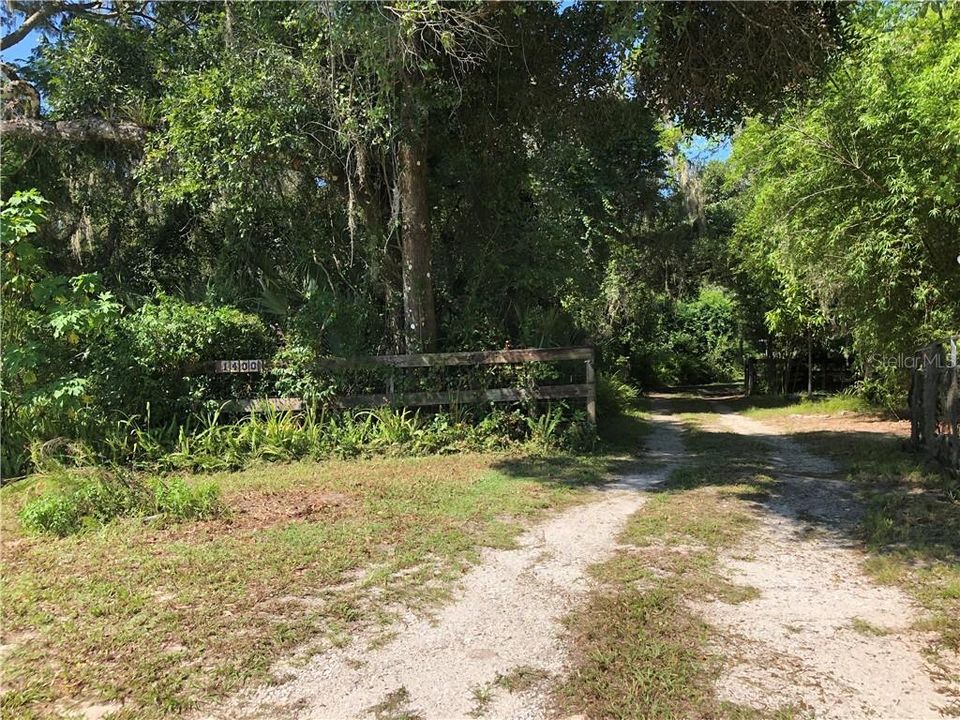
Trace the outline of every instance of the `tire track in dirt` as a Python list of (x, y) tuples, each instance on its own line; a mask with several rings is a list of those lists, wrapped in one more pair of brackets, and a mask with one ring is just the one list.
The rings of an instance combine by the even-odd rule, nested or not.
[(360, 640), (314, 657), (303, 667), (282, 667), (286, 682), (244, 691), (207, 717), (216, 718), (287, 717), (342, 720), (346, 718), (416, 716), (425, 720), (468, 717), (476, 709), (482, 693), (485, 718), (541, 718), (547, 713), (544, 684), (513, 693), (496, 685), (497, 679), (523, 667), (550, 674), (561, 672), (566, 656), (561, 619), (591, 586), (585, 570), (617, 550), (617, 537), (629, 517), (645, 503), (644, 491), (665, 478), (671, 463), (682, 451), (680, 423), (654, 405), (643, 472), (627, 476), (598, 490), (596, 500), (572, 508), (522, 534), (514, 550), (483, 550), (479, 564), (464, 576), (452, 602), (440, 609), (434, 618), (412, 617), (399, 627), (393, 640), (373, 650)]
[(898, 588), (874, 584), (862, 571), (863, 554), (849, 541), (862, 509), (849, 484), (830, 477), (838, 471), (831, 461), (815, 455), (763, 423), (717, 408), (722, 413), (712, 418), (721, 431), (763, 438), (771, 450), (772, 473), (781, 484), (778, 493), (765, 503), (760, 529), (722, 559), (722, 571), (730, 581), (758, 589), (759, 598), (735, 605), (713, 602), (697, 606), (721, 633), (717, 649), (728, 661), (717, 688), (721, 698), (768, 713), (789, 705), (820, 718), (868, 718), (903, 719), (939, 718), (960, 692), (960, 688), (946, 680), (934, 681), (922, 651), (929, 638), (911, 629), (921, 610)]

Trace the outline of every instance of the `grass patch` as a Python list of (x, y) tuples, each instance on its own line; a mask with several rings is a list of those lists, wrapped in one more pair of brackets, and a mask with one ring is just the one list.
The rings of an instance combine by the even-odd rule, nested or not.
[(388, 694), (384, 700), (368, 709), (377, 720), (420, 720), (420, 716), (408, 710), (408, 706), (410, 699), (409, 691), (402, 685), (399, 689)]
[(505, 674), (498, 674), (493, 684), (513, 693), (522, 693), (534, 688), (546, 681), (549, 677), (549, 673), (545, 670), (527, 665), (522, 665), (514, 668)]
[(738, 540), (755, 520), (747, 508), (726, 491), (745, 486), (735, 484), (723, 489), (706, 487), (665, 493), (656, 497), (632, 517), (620, 540), (633, 546), (592, 570), (603, 585), (568, 620), (568, 629), (575, 652), (574, 670), (557, 685), (553, 696), (562, 714), (581, 713), (591, 718), (628, 717), (663, 718), (711, 717), (720, 710), (713, 692), (713, 682), (719, 670), (719, 661), (708, 652), (711, 629), (690, 609), (689, 600), (716, 598), (735, 603), (754, 597), (757, 591), (730, 584), (715, 571), (719, 551)]
[[(363, 625), (386, 625), (392, 607), (429, 605), (443, 599), (451, 583), (477, 557), (480, 546), (509, 547), (525, 522), (586, 498), (585, 485), (601, 481), (609, 470), (609, 458), (542, 455), (527, 460), (492, 453), (454, 456), (261, 465), (241, 472), (216, 474), (202, 479), (216, 487), (227, 513), (218, 517), (177, 524), (149, 522), (135, 514), (60, 539), (26, 533), (16, 516), (37, 497), (81, 488), (90, 477), (37, 478), (3, 488), (3, 630), (12, 648), (3, 663), (4, 687), (0, 712), (5, 717), (50, 717), (59, 703), (84, 700), (123, 701), (126, 717), (148, 718), (180, 713), (238, 688), (244, 681), (266, 681), (273, 660), (308, 641), (319, 650)], [(195, 488), (198, 478), (184, 477), (185, 487)]]
[(862, 466), (851, 472), (851, 478), (859, 484), (866, 503), (866, 510), (861, 529), (863, 539), (871, 556), (864, 567), (879, 582), (895, 584), (907, 590), (929, 613), (923, 623), (924, 629), (935, 631), (945, 646), (955, 652), (960, 650), (960, 485), (935, 472), (925, 472), (920, 466), (908, 473), (868, 469)]
[(676, 594), (664, 589), (644, 591), (622, 587), (616, 591), (594, 596), (588, 604), (586, 613), (577, 620), (572, 636), (577, 648), (576, 667), (557, 690), (556, 701), (566, 713), (580, 712), (591, 718), (630, 717), (661, 718), (683, 718), (701, 715), (701, 709), (711, 703), (711, 668), (704, 662), (703, 649), (709, 635), (709, 628), (684, 608)]
[(779, 417), (791, 415), (835, 415), (843, 413), (872, 414), (882, 414), (881, 410), (860, 397), (852, 395), (838, 394), (836, 395), (793, 398), (778, 398), (767, 400), (763, 398), (744, 398), (731, 404), (740, 409), (741, 414), (758, 419)]
[(145, 516), (174, 520), (206, 519), (222, 514), (224, 507), (220, 500), (218, 487), (208, 482), (189, 485), (181, 478), (153, 478), (145, 480), (133, 475), (102, 472), (82, 479), (72, 487), (49, 490), (29, 500), (19, 512), (20, 523), (26, 530), (62, 537), (106, 524), (120, 517)]

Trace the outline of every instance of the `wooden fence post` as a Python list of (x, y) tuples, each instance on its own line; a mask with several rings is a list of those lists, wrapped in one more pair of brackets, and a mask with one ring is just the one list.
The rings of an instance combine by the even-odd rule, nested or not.
[(916, 450), (920, 449), (922, 443), (921, 428), (923, 413), (923, 375), (921, 371), (915, 364), (910, 371), (909, 403), (911, 423), (911, 445)]
[(927, 452), (933, 456), (936, 452), (936, 441), (938, 406), (939, 364), (942, 351), (942, 346), (938, 343), (933, 343), (923, 348), (922, 359), (923, 366), (922, 431), (922, 442)]
[(596, 394), (596, 387), (593, 350), (591, 353), (591, 358), (585, 361), (585, 384), (588, 386), (587, 391), (586, 407), (589, 422), (595, 427), (597, 423)]

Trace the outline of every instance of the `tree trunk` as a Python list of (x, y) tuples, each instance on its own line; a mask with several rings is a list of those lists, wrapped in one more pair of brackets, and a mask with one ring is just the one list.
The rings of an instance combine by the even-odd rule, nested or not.
[(382, 294), (383, 302), (384, 336), (380, 351), (393, 354), (403, 352), (403, 308), (401, 298), (401, 263), (399, 243), (391, 235), (385, 217), (386, 189), (387, 179), (372, 171), (365, 147), (358, 149), (358, 156), (362, 155), (365, 161), (358, 164), (359, 197), (368, 245), (367, 252), (369, 259), (370, 281)]
[(807, 345), (807, 393), (808, 397), (812, 397), (813, 389), (813, 376), (812, 353), (812, 333), (808, 330)]
[(784, 373), (782, 381), (782, 390), (781, 394), (785, 396), (790, 394), (791, 384), (792, 365), (793, 357), (793, 352), (791, 351), (789, 355), (786, 356)]
[(773, 335), (768, 335), (765, 345), (766, 375), (766, 392), (772, 394), (776, 394), (776, 375), (774, 361), (775, 363), (773, 348)]
[(399, 153), (400, 175), (399, 179), (402, 238), (401, 248), (404, 316), (404, 335), (407, 352), (427, 352), (435, 349), (436, 335), (436, 323), (431, 272), (431, 252), (427, 187), (426, 144), (424, 135), (409, 127), (399, 142)]

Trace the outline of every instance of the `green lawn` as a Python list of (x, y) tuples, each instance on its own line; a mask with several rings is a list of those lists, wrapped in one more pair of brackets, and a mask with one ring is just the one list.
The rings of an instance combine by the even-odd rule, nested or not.
[(743, 407), (742, 414), (758, 419), (773, 418), (789, 415), (829, 415), (843, 413), (873, 414), (882, 412), (857, 396), (837, 394), (839, 395), (803, 397), (798, 400), (777, 397), (744, 398), (733, 405)]
[(15, 515), (26, 500), (57, 480), (38, 477), (3, 488), (3, 625), (5, 642), (3, 717), (53, 717), (89, 703), (123, 702), (119, 717), (154, 717), (181, 711), (230, 692), (249, 679), (266, 680), (273, 661), (296, 646), (318, 649), (341, 642), (356, 625), (386, 626), (392, 607), (436, 602), (483, 546), (509, 546), (524, 523), (585, 498), (584, 485), (604, 479), (610, 457), (581, 458), (559, 455), (532, 457), (498, 454), (469, 454), (452, 456), (262, 465), (240, 472), (203, 477), (218, 486), (229, 513), (217, 519), (169, 524), (158, 520), (126, 519), (64, 538), (24, 535)]

